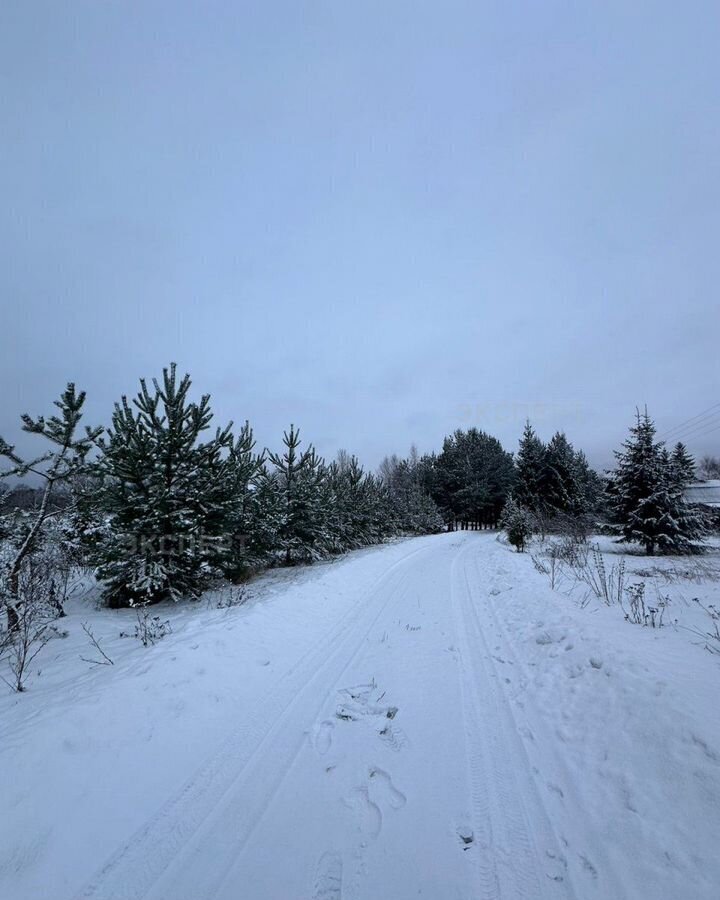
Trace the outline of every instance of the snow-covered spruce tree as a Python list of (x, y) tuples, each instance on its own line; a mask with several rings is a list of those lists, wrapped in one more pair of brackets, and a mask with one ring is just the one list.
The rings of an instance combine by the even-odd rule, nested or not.
[(20, 589), (23, 565), (39, 546), (48, 517), (54, 512), (52, 504), (53, 495), (61, 485), (65, 485), (85, 470), (86, 458), (101, 430), (86, 428), (84, 436), (78, 434), (86, 392), (77, 392), (74, 384), (70, 382), (55, 405), (60, 411), (47, 419), (42, 416), (33, 418), (27, 414), (22, 415), (23, 431), (43, 437), (50, 446), (46, 452), (30, 460), (23, 460), (8, 442), (0, 437), (0, 456), (9, 460), (10, 468), (1, 473), (0, 477), (23, 477), (31, 473), (43, 481), (40, 505), (20, 520), (21, 533), (16, 534), (17, 539), (0, 574), (0, 597), (6, 608), (9, 632), (17, 629), (20, 621), (19, 612), (23, 602)]
[(687, 469), (680, 470), (669, 455), (662, 442), (656, 440), (656, 427), (646, 411), (642, 414), (638, 411), (635, 425), (630, 428), (630, 437), (625, 441), (622, 449), (614, 452), (618, 463), (608, 485), (609, 506), (623, 539), (642, 545), (649, 556), (657, 550), (667, 553), (687, 553), (698, 548), (693, 542), (702, 539), (705, 529), (702, 515), (685, 502), (683, 494), (686, 485)]
[(685, 494), (687, 488), (696, 478), (696, 467), (695, 460), (680, 441), (670, 455), (664, 454), (664, 461), (668, 468), (671, 518), (666, 529), (671, 536), (668, 552), (681, 552), (690, 553), (697, 552), (700, 548), (699, 544), (707, 535), (711, 529), (710, 517), (702, 508), (687, 501)]
[(269, 453), (268, 457), (274, 469), (270, 475), (271, 483), (279, 493), (281, 500), (279, 505), (281, 510), (277, 531), (277, 548), (283, 557), (286, 565), (311, 561), (323, 555), (331, 542), (328, 531), (328, 523), (331, 517), (331, 510), (328, 504), (328, 492), (324, 490), (325, 465), (311, 444), (306, 451), (299, 450), (301, 442), (299, 430), (291, 425), (289, 432), (284, 432), (283, 441), (285, 448), (284, 454)]
[(142, 379), (139, 393), (131, 404), (125, 396), (115, 406), (110, 429), (97, 441), (100, 453), (94, 472), (103, 480), (98, 502), (109, 516), (108, 532), (92, 552), (99, 578), (106, 583), (104, 597), (111, 607), (152, 603), (166, 598), (197, 597), (210, 575), (218, 574), (229, 561), (228, 530), (238, 513), (238, 500), (231, 462), (236, 449), (229, 425), (205, 442), (199, 440), (212, 421), (209, 395), (204, 395), (197, 404), (188, 399), (191, 382), (188, 374), (178, 381), (175, 363), (163, 371), (162, 385), (154, 378), (152, 391)]
[(547, 507), (548, 485), (548, 471), (545, 446), (533, 429), (529, 421), (527, 421), (519, 444), (518, 452), (515, 459), (516, 475), (513, 491), (513, 498), (518, 504), (526, 509), (538, 514), (543, 514)]
[(594, 469), (591, 468), (583, 451), (575, 451), (575, 460), (576, 476), (581, 486), (583, 497), (582, 503), (585, 513), (595, 513), (598, 509), (601, 502), (604, 486), (603, 481)]
[(551, 439), (546, 448), (545, 459), (547, 470), (547, 478), (545, 502), (553, 510), (575, 517), (585, 512), (585, 494), (580, 467), (573, 447), (564, 434), (558, 431)]
[(501, 525), (507, 535), (509, 543), (519, 552), (524, 552), (525, 547), (533, 532), (533, 515), (512, 498), (508, 498), (502, 514)]
[(682, 442), (678, 442), (673, 449), (670, 460), (674, 470), (674, 479), (683, 490), (696, 480), (696, 464), (694, 459)]

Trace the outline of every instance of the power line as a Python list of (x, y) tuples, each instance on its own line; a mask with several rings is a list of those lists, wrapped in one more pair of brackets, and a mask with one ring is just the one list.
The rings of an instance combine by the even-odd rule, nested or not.
[(687, 426), (699, 419), (707, 417), (707, 415), (715, 410), (720, 409), (720, 403), (716, 403), (716, 404), (685, 421), (667, 430), (661, 438), (665, 439), (674, 433), (683, 430)]
[(717, 424), (713, 427), (712, 427), (705, 431), (700, 433), (701, 434), (696, 434), (691, 437), (691, 440), (696, 440), (701, 438), (713, 432), (720, 430), (720, 424)]
[(682, 440), (691, 439), (696, 437), (706, 429), (712, 429), (716, 426), (720, 425), (720, 417), (716, 416), (710, 416), (699, 422), (687, 429), (671, 437), (671, 441), (676, 442)]

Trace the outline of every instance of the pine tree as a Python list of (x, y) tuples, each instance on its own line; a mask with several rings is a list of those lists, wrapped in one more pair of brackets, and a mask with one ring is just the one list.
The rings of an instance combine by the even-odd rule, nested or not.
[(251, 533), (254, 521), (254, 496), (264, 457), (254, 452), (255, 444), (251, 427), (246, 420), (236, 439), (227, 442), (225, 455), (216, 460), (216, 465), (205, 471), (210, 478), (205, 491), (213, 511), (211, 519), (204, 526), (206, 532), (225, 533), (217, 562), (226, 576), (235, 581), (244, 579), (257, 565), (259, 561), (253, 552), (251, 544)]
[(682, 469), (669, 455), (663, 443), (656, 440), (656, 429), (647, 412), (642, 414), (638, 411), (635, 425), (630, 428), (630, 438), (625, 441), (622, 449), (615, 452), (617, 465), (608, 487), (610, 506), (625, 541), (640, 543), (651, 556), (657, 549), (669, 553), (690, 552), (695, 549), (694, 541), (702, 538), (704, 531), (702, 517), (687, 504), (683, 496), (688, 470), (684, 463)]
[(310, 561), (322, 555), (331, 543), (328, 528), (331, 511), (328, 505), (328, 493), (322, 488), (325, 477), (325, 467), (312, 446), (300, 453), (300, 433), (292, 424), (289, 431), (284, 433), (283, 440), (286, 451), (282, 454), (269, 453), (269, 460), (275, 468), (273, 477), (282, 497), (283, 512), (277, 532), (278, 548), (284, 556), (286, 565), (301, 561)]
[(326, 504), (330, 512), (328, 527), (330, 552), (338, 553), (377, 542), (385, 537), (380, 512), (381, 488), (372, 476), (366, 475), (356, 457), (341, 451), (337, 459), (327, 467), (325, 486), (328, 493)]
[(433, 497), (441, 509), (448, 523), (496, 525), (514, 481), (514, 467), (511, 454), (507, 453), (497, 439), (474, 427), (465, 432), (460, 429), (445, 439), (442, 452), (435, 461), (428, 480), (434, 489)]
[(197, 403), (188, 400), (191, 383), (188, 374), (178, 381), (174, 364), (163, 370), (162, 385), (154, 378), (152, 392), (142, 379), (139, 393), (131, 404), (125, 396), (114, 408), (112, 425), (98, 442), (101, 454), (94, 471), (103, 481), (98, 502), (110, 516), (108, 533), (92, 553), (100, 580), (105, 582), (105, 596), (110, 606), (134, 605), (198, 595), (210, 576), (218, 574), (228, 561), (227, 530), (237, 502), (229, 460), (235, 450), (230, 425), (203, 443), (200, 436), (209, 428), (212, 416), (208, 394)]
[(437, 505), (424, 486), (422, 481), (424, 469), (417, 452), (413, 446), (408, 459), (400, 459), (395, 455), (384, 460), (380, 468), (384, 484), (387, 490), (388, 503), (386, 514), (388, 527), (396, 534), (427, 534), (439, 532), (443, 527), (443, 519)]
[(264, 462), (258, 473), (253, 490), (250, 496), (248, 506), (249, 523), (245, 549), (247, 556), (252, 566), (261, 567), (275, 563), (280, 543), (280, 530), (285, 516), (286, 504), (283, 487), (278, 473)]

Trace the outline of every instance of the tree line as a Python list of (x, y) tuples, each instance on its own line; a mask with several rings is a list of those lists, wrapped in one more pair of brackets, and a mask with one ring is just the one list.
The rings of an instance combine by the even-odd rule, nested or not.
[(179, 377), (174, 363), (157, 380), (141, 380), (137, 395), (116, 402), (108, 428), (81, 428), (85, 395), (70, 384), (56, 403), (58, 412), (49, 418), (22, 416), (24, 430), (45, 439), (47, 450), (27, 461), (0, 437), (0, 455), (11, 463), (3, 475), (35, 476), (44, 482), (35, 510), (0, 515), (0, 587), (11, 630), (23, 606), (22, 575), (31, 560), (51, 544), (60, 544), (79, 565), (92, 568), (103, 587), (104, 602), (113, 607), (147, 605), (164, 599), (195, 598), (217, 577), (239, 582), (264, 567), (308, 562), (387, 540), (398, 535), (420, 535), (455, 529), (504, 527), (518, 550), (532, 533), (565, 530), (581, 536), (607, 520), (623, 539), (640, 542), (649, 552), (687, 552), (705, 532), (701, 516), (683, 502), (683, 489), (694, 476), (693, 462), (681, 444), (670, 454), (656, 439), (650, 418), (639, 416), (626, 445), (617, 453), (617, 470), (604, 480), (592, 468), (561, 431), (544, 444), (528, 421), (514, 456), (498, 440), (480, 429), (458, 430), (444, 440), (441, 452), (421, 455), (413, 448), (407, 458), (385, 457), (376, 474), (365, 470), (356, 457), (342, 450), (331, 463), (323, 459), (292, 424), (284, 434), (282, 451), (257, 450), (251, 425), (214, 427), (209, 395), (192, 400), (190, 376)]

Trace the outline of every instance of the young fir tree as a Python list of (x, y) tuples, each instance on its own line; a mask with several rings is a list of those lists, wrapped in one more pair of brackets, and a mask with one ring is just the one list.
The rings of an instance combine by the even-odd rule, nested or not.
[(685, 495), (686, 489), (696, 479), (696, 465), (694, 459), (682, 443), (678, 442), (670, 455), (665, 457), (668, 470), (670, 501), (670, 520), (667, 527), (673, 537), (669, 545), (671, 552), (697, 552), (699, 542), (707, 535), (709, 528), (709, 519), (701, 508), (688, 502)]
[(683, 495), (686, 473), (681, 474), (662, 443), (656, 440), (656, 429), (647, 412), (641, 415), (638, 410), (636, 422), (621, 450), (615, 452), (617, 464), (608, 487), (610, 506), (624, 540), (637, 543), (644, 547), (649, 556), (657, 550), (670, 553), (689, 552), (695, 548), (693, 541), (702, 538), (704, 531), (703, 519), (686, 502)]
[(546, 492), (545, 501), (551, 510), (575, 517), (582, 515), (588, 508), (586, 491), (584, 481), (586, 477), (586, 461), (576, 453), (572, 445), (567, 439), (564, 433), (557, 432), (551, 439), (546, 448)]
[(282, 454), (269, 453), (269, 459), (274, 467), (273, 482), (282, 499), (280, 506), (282, 511), (277, 532), (278, 550), (283, 554), (286, 565), (302, 561), (310, 561), (322, 555), (330, 542), (327, 525), (331, 514), (327, 492), (322, 488), (325, 477), (325, 467), (312, 446), (303, 452), (299, 450), (301, 442), (299, 432), (292, 424), (289, 431), (284, 433), (283, 440), (286, 451)]
[(533, 516), (513, 498), (508, 498), (501, 517), (501, 525), (507, 534), (508, 540), (517, 552), (524, 552), (526, 544), (532, 535), (533, 529)]
[(23, 566), (41, 542), (46, 523), (53, 510), (51, 504), (54, 493), (84, 472), (86, 467), (86, 458), (101, 430), (86, 428), (84, 436), (78, 435), (86, 393), (76, 391), (74, 384), (69, 383), (55, 406), (61, 411), (46, 419), (42, 416), (35, 419), (27, 414), (22, 415), (23, 431), (43, 437), (49, 443), (49, 450), (30, 460), (24, 460), (15, 452), (15, 448), (0, 436), (0, 457), (4, 457), (12, 464), (9, 469), (1, 473), (1, 477), (15, 476), (20, 477), (32, 473), (43, 481), (40, 503), (21, 523), (22, 530), (18, 535), (5, 569), (0, 575), (0, 598), (6, 606), (9, 631), (15, 631), (18, 626), (18, 613), (23, 601), (19, 589), (20, 577)]
[(237, 497), (228, 470), (228, 459), (235, 449), (229, 425), (203, 443), (200, 436), (209, 429), (212, 416), (208, 394), (197, 403), (188, 400), (191, 383), (188, 374), (178, 381), (174, 364), (163, 371), (162, 385), (154, 378), (152, 391), (142, 379), (137, 397), (130, 403), (126, 396), (115, 406), (110, 429), (97, 441), (101, 454), (94, 471), (103, 481), (98, 502), (109, 516), (108, 532), (92, 553), (100, 580), (105, 582), (105, 598), (111, 607), (152, 603), (167, 598), (195, 597), (202, 590), (208, 577), (219, 572), (227, 562), (228, 550), (226, 539), (228, 524), (236, 510)]
[(677, 484), (684, 489), (696, 480), (696, 466), (695, 461), (682, 442), (678, 442), (673, 449), (670, 460), (674, 470), (674, 477)]
[(599, 475), (591, 468), (583, 451), (576, 451), (575, 458), (575, 462), (577, 477), (581, 487), (583, 497), (582, 504), (585, 512), (595, 512), (598, 508), (603, 490), (603, 482)]

